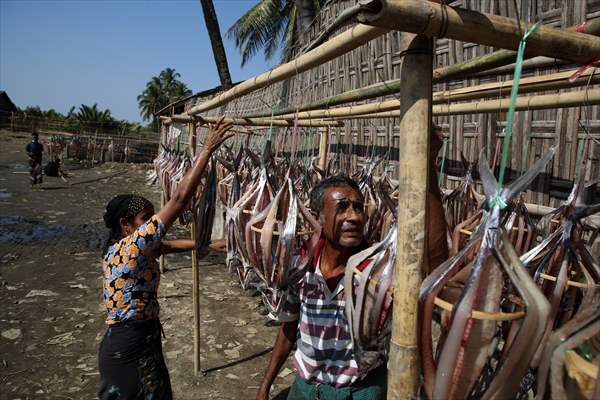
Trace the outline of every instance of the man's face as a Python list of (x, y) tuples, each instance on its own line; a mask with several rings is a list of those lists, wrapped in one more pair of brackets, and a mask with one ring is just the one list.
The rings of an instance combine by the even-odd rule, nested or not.
[(363, 198), (360, 192), (353, 188), (348, 186), (325, 188), (324, 195), (323, 209), (321, 212), (320, 219), (322, 224), (324, 237), (331, 243), (338, 246), (349, 248), (353, 248), (359, 246), (363, 239), (363, 229), (365, 221), (364, 206)]

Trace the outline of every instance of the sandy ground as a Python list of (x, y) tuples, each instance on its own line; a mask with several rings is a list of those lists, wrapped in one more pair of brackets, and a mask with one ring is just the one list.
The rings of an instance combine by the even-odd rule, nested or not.
[[(0, 305), (0, 399), (94, 399), (99, 377), (97, 369), (97, 349), (105, 329), (99, 279), (101, 251), (106, 235), (102, 217), (105, 204), (117, 193), (138, 192), (158, 204), (159, 195), (156, 188), (147, 186), (144, 179), (149, 165), (107, 164), (90, 169), (80, 168), (76, 163), (66, 163), (66, 168), (71, 175), (68, 184), (49, 176), (39, 188), (30, 189), (27, 163), (24, 148), (29, 138), (0, 131)], [(166, 273), (162, 276), (159, 294), (162, 321), (166, 336), (163, 345), (176, 399), (253, 399), (269, 359), (269, 353), (196, 377), (193, 373), (193, 332), (191, 260), (189, 255), (168, 256)], [(224, 265), (224, 253), (210, 253), (200, 264), (201, 288), (201, 369), (213, 368), (262, 352), (273, 344), (278, 328), (267, 320), (258, 295), (242, 291), (235, 279), (228, 274)], [(289, 360), (272, 388), (275, 398), (284, 398), (293, 377)], [(169, 238), (188, 237), (189, 231), (177, 225), (169, 234)]]

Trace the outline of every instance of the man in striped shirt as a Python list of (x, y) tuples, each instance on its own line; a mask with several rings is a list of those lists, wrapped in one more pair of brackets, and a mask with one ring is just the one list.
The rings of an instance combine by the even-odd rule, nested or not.
[(346, 263), (349, 257), (367, 246), (362, 235), (365, 219), (363, 197), (356, 182), (346, 176), (335, 176), (324, 180), (311, 192), (310, 209), (318, 215), (323, 228), (322, 238), (315, 248), (312, 266), (303, 278), (296, 291), (290, 295), (278, 319), (283, 322), (274, 347), (272, 358), (256, 399), (267, 399), (271, 384), (296, 342), (297, 346), (293, 362), (298, 375), (287, 399), (351, 399), (385, 399), (386, 381), (386, 367), (379, 368), (363, 379), (359, 379), (358, 368), (353, 355), (350, 329), (345, 313), (343, 278)]
[[(297, 346), (293, 362), (297, 374), (287, 400), (351, 400), (377, 400), (386, 398), (387, 370), (385, 365), (375, 366), (366, 377), (359, 376), (357, 364), (353, 354), (349, 323), (346, 317), (343, 279), (346, 263), (350, 257), (368, 246), (363, 237), (363, 228), (366, 220), (362, 195), (356, 182), (346, 176), (334, 176), (321, 181), (312, 191), (310, 197), (310, 208), (319, 218), (322, 228), (322, 236), (313, 254), (313, 265), (287, 300), (279, 317), (282, 324), (275, 344), (270, 362), (257, 395), (256, 400), (267, 400), (272, 383), (296, 342)], [(434, 161), (441, 147), (441, 130), (434, 128), (431, 135), (430, 150), (428, 213), (428, 256), (425, 271), (435, 268), (448, 257), (446, 238), (446, 228)]]

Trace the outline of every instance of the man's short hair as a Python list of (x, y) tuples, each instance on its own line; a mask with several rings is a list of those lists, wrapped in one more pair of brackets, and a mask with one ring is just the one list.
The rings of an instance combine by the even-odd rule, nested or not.
[(345, 175), (336, 175), (327, 178), (317, 184), (312, 190), (310, 194), (310, 210), (318, 215), (322, 210), (324, 205), (324, 193), (325, 189), (335, 187), (351, 187), (361, 194), (359, 186), (357, 182), (351, 178)]

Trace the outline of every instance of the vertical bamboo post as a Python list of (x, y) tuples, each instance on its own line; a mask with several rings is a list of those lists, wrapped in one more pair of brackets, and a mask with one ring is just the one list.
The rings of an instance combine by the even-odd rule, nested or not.
[[(158, 150), (157, 155), (160, 154), (161, 149), (161, 145), (166, 145), (166, 129), (165, 125), (161, 123), (160, 133), (159, 146)], [(160, 272), (163, 273), (166, 271), (166, 258), (162, 254), (159, 259), (159, 264)], [(160, 204), (161, 210), (165, 205), (165, 195), (163, 190), (161, 190), (160, 199)]]
[(319, 148), (319, 168), (324, 171), (326, 170), (328, 153), (329, 141), (329, 128), (320, 127), (319, 130), (320, 135)]
[(402, 84), (401, 91), (399, 162), (399, 180), (397, 258), (395, 270), (393, 320), (388, 373), (388, 386), (387, 399), (392, 400), (416, 399), (419, 376), (417, 337), (417, 302), (421, 281), (426, 245), (427, 210), (426, 201), (428, 170), (428, 151), (431, 116), (432, 74), (432, 41), (428, 37), (401, 32), (400, 48), (407, 53), (402, 62), (401, 72)]
[[(196, 249), (192, 250), (192, 267), (193, 289), (193, 302), (194, 324), (194, 373), (196, 377), (201, 370), (200, 365), (200, 325), (199, 282), (198, 257)], [(189, 135), (192, 135), (192, 156), (195, 156), (196, 150), (196, 142), (194, 122), (190, 122), (188, 125)], [(197, 233), (197, 216), (195, 212), (192, 215), (191, 238), (196, 243)]]

